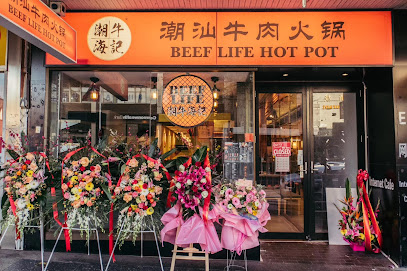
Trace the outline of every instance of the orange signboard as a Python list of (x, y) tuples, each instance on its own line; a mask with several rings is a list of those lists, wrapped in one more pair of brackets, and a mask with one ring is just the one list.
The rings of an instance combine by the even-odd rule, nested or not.
[(0, 0), (0, 25), (41, 49), (49, 53), (66, 63), (76, 63), (76, 31), (56, 14), (40, 0)]
[(208, 119), (212, 111), (214, 102), (212, 92), (210, 87), (202, 78), (192, 75), (182, 75), (175, 78), (168, 83), (163, 93), (162, 101), (163, 111), (171, 122), (178, 126), (185, 127), (195, 127)]
[[(164, 65), (225, 66), (345, 66), (393, 65), (393, 55), (391, 11), (330, 11), (325, 12), (171, 12), (147, 13), (68, 13), (65, 20), (78, 30), (78, 64), (87, 65), (119, 65), (160, 66)], [(47, 56), (47, 65), (58, 65), (63, 64), (51, 56)]]

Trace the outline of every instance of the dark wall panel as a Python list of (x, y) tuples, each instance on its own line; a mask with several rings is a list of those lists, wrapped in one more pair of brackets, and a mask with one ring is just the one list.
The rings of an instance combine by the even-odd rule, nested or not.
[[(399, 211), (395, 157), (396, 154), (394, 146), (395, 142), (394, 119), (392, 76), (392, 68), (367, 68), (365, 76), (365, 81), (367, 89), (367, 106), (368, 134), (369, 172), (372, 179), (377, 180), (383, 184), (383, 187), (375, 187), (371, 185), (372, 192), (370, 199), (374, 209), (380, 199), (380, 210), (378, 218), (380, 226), (382, 230), (384, 242), (383, 249), (394, 261), (398, 262), (400, 253), (399, 246), (398, 209)], [(369, 184), (374, 184), (371, 180)]]

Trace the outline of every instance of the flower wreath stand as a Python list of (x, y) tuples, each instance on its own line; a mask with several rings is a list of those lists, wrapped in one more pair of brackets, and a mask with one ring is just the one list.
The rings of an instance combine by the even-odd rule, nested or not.
[[(39, 229), (40, 233), (41, 268), (44, 271), (44, 216), (41, 204), (41, 199), (43, 199), (47, 186), (45, 182), (46, 178), (44, 174), (46, 169), (50, 170), (47, 156), (41, 152), (29, 152), (12, 160), (4, 167), (7, 169), (4, 181), (6, 186), (5, 190), (7, 194), (10, 205), (8, 222), (7, 226), (0, 239), (0, 246), (7, 232), (10, 227), (15, 225), (16, 250), (22, 250), (24, 233), (24, 229), (31, 228)], [(38, 209), (38, 217), (32, 218), (33, 212)], [(40, 225), (28, 225), (37, 219)]]
[[(98, 228), (102, 227), (104, 223), (99, 215), (105, 213), (103, 209), (104, 205), (109, 206), (110, 210), (108, 212), (110, 218), (109, 225), (109, 231), (113, 232), (112, 215), (113, 217), (112, 204), (107, 203), (110, 199), (109, 189), (111, 186), (111, 179), (108, 160), (107, 160), (107, 169), (108, 173), (104, 173), (101, 167), (98, 163), (91, 165), (97, 161), (95, 157), (107, 159), (90, 145), (89, 145), (73, 151), (67, 154), (62, 161), (62, 170), (61, 187), (64, 199), (64, 204), (66, 209), (64, 213), (64, 224), (59, 220), (59, 216), (56, 200), (53, 204), (53, 213), (54, 219), (61, 228), (53, 248), (49, 257), (44, 271), (48, 268), (57, 245), (63, 232), (65, 239), (66, 251), (71, 251), (71, 231), (78, 231), (86, 233), (88, 249), (88, 255), (90, 255), (90, 233), (95, 232), (100, 264), (100, 271), (104, 270), (99, 237)], [(70, 157), (83, 150), (95, 155), (89, 159), (86, 155), (77, 160), (70, 160)], [(51, 195), (56, 198), (55, 188), (51, 188)], [(109, 239), (109, 249), (113, 242), (110, 234)], [(64, 166), (69, 163), (69, 167)]]
[[(230, 183), (220, 184), (215, 187), (216, 203), (215, 208), (223, 222), (222, 224), (221, 243), (223, 248), (227, 250), (227, 264), (226, 269), (228, 270), (232, 267), (238, 267), (247, 270), (247, 261), (246, 250), (256, 247), (260, 245), (258, 238), (259, 232), (263, 233), (268, 231), (264, 227), (270, 219), (270, 215), (268, 211), (268, 204), (266, 200), (266, 194), (262, 187), (253, 185), (253, 181), (249, 180), (240, 180), (235, 183)], [(244, 266), (240, 266), (235, 263), (237, 255), (243, 254), (244, 260)]]
[[(124, 239), (130, 236), (127, 234), (133, 234), (134, 239), (139, 232), (141, 239), (141, 259), (143, 256), (143, 234), (148, 233), (153, 233), (157, 249), (161, 270), (164, 271), (162, 260), (157, 238), (156, 229), (153, 217), (154, 209), (162, 192), (162, 188), (159, 184), (166, 179), (171, 180), (170, 175), (162, 164), (160, 160), (155, 160), (143, 154), (140, 154), (133, 157), (126, 162), (125, 168), (114, 191), (115, 206), (120, 209), (118, 221), (120, 228), (117, 235), (115, 244), (110, 252), (109, 260), (105, 269), (107, 271), (112, 261), (114, 262), (114, 252), (119, 242), (124, 242)], [(149, 215), (150, 219), (147, 218)]]
[[(174, 246), (170, 271), (174, 271), (176, 259), (185, 260), (205, 261), (205, 270), (209, 271), (209, 253), (216, 253), (222, 249), (214, 224), (218, 217), (215, 209), (210, 210), (212, 189), (210, 163), (206, 148), (200, 149), (182, 165), (179, 168), (171, 186), (174, 192), (174, 197), (178, 199), (176, 204), (164, 214), (161, 220), (165, 226), (161, 232), (162, 241), (171, 242)], [(194, 248), (193, 244), (200, 244), (201, 250)], [(198, 157), (194, 165), (192, 161), (192, 157)], [(184, 221), (187, 216), (188, 218)]]

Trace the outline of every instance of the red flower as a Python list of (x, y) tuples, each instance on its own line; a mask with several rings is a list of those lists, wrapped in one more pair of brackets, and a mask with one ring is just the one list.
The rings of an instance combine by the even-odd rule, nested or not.
[(148, 201), (149, 200), (152, 199), (152, 195), (149, 193), (147, 196)]
[(80, 169), (82, 172), (86, 170), (86, 168), (82, 166), (81, 165)]
[(147, 189), (148, 187), (147, 183), (144, 183), (143, 185), (143, 189)]
[(132, 208), (130, 206), (128, 209), (128, 212), (131, 212), (132, 210)]
[(201, 166), (201, 162), (197, 162), (196, 161), (195, 166), (200, 167)]
[(198, 191), (198, 187), (197, 186), (193, 186), (192, 189), (195, 193), (196, 192)]
[(95, 169), (94, 165), (93, 167), (92, 165), (90, 168), (91, 171), (94, 171)]
[(26, 160), (25, 163), (26, 165), (30, 165), (31, 163), (31, 161), (30, 160)]
[(178, 176), (182, 173), (180, 171), (176, 170), (175, 173), (176, 176)]
[(148, 208), (148, 206), (144, 205), (143, 208), (145, 210), (149, 209)]

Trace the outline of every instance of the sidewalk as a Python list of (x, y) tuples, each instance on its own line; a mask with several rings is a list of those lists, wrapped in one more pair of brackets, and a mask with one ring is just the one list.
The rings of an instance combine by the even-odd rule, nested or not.
[[(381, 254), (369, 254), (361, 252), (354, 252), (347, 246), (330, 246), (324, 242), (263, 242), (261, 246), (261, 256), (263, 261), (248, 261), (248, 270), (253, 271), (269, 271), (280, 270), (284, 271), (321, 270), (355, 270), (359, 271), (366, 270), (390, 270), (395, 268), (392, 263)], [(69, 253), (58, 252), (54, 256), (48, 270), (53, 271), (95, 271), (100, 270), (98, 255), (94, 254), (89, 255), (69, 252)], [(18, 251), (4, 249), (0, 251), (0, 271), (41, 271), (39, 251)], [(109, 270), (116, 271), (160, 271), (159, 262), (157, 257), (147, 257), (141, 258), (137, 256), (122, 255), (118, 255), (116, 263), (112, 264)], [(175, 270), (198, 271), (204, 270), (204, 263), (191, 261), (177, 261)], [(220, 271), (225, 269), (226, 264), (226, 260), (211, 259), (210, 264), (210, 270)], [(166, 271), (170, 269), (171, 258), (163, 258), (164, 267)], [(107, 265), (108, 255), (103, 255), (104, 265)], [(49, 252), (45, 252), (45, 260), (49, 256)], [(244, 264), (241, 260), (238, 264)], [(244, 270), (242, 269), (231, 269), (234, 270)]]

